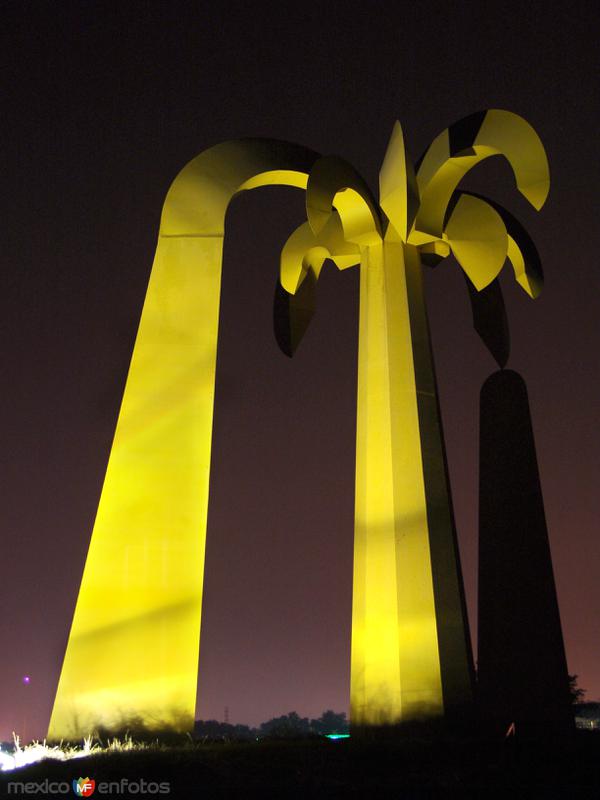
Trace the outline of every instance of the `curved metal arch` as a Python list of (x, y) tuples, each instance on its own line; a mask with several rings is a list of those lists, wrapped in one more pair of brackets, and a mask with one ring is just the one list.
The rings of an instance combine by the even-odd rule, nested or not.
[(228, 205), (238, 192), (267, 185), (306, 187), (309, 172), (318, 155), (298, 145), (266, 139), (243, 139), (215, 145), (189, 162), (174, 180), (164, 202), (159, 238), (73, 620), (49, 728), (49, 738), (77, 737), (100, 727), (111, 729), (141, 724), (150, 728), (192, 729), (195, 711), (201, 616), (222, 259), (225, 218)]

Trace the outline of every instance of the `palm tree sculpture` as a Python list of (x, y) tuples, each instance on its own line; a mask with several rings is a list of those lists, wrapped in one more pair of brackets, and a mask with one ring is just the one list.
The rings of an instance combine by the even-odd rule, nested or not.
[(156, 251), (53, 708), (49, 736), (58, 738), (84, 735), (99, 726), (112, 730), (136, 720), (150, 727), (192, 728), (196, 696), (211, 451), (221, 271), (226, 211), (233, 198), (242, 191), (279, 183), (307, 190), (308, 221), (287, 242), (282, 255), (282, 278), (291, 324), (279, 339), (291, 354), (310, 314), (311, 288), (326, 257), (342, 268), (361, 263), (354, 595), (352, 649), (352, 714), (354, 723), (401, 719), (412, 715), (447, 712), (470, 702), (472, 664), (421, 282), (421, 261), (431, 262), (452, 252), (478, 290), (493, 281), (508, 254), (522, 287), (535, 296), (539, 278), (502, 215), (480, 198), (455, 191), (462, 176), (483, 158), (502, 152), (512, 165), (520, 191), (539, 209), (548, 191), (548, 168), (542, 145), (530, 125), (512, 113), (491, 111), (470, 117), (435, 138), (415, 176), (406, 158), (400, 126), (396, 124), (381, 172), (381, 209), (377, 208), (363, 180), (341, 159), (322, 157), (298, 145), (266, 139), (241, 139), (210, 147), (187, 164), (173, 182), (165, 201)]
[[(360, 264), (360, 295), (354, 564), (351, 671), (351, 717), (353, 724), (372, 724), (460, 711), (472, 700), (472, 659), (422, 283), (421, 263), (435, 264), (452, 252), (477, 292), (493, 283), (508, 257), (521, 287), (533, 298), (540, 292), (542, 276), (530, 240), (511, 215), (477, 195), (456, 190), (467, 171), (489, 156), (503, 154), (513, 169), (519, 191), (539, 210), (549, 191), (548, 164), (542, 143), (528, 122), (508, 111), (491, 110), (467, 117), (441, 133), (428, 148), (415, 174), (406, 154), (400, 124), (396, 122), (380, 174), (380, 205), (378, 209), (365, 183), (349, 164), (336, 157), (323, 157), (315, 163), (309, 175), (306, 195), (307, 221), (290, 236), (282, 251), (279, 308), (286, 299), (288, 315), (276, 314), (276, 332), (282, 349), (292, 356), (314, 309), (314, 287), (325, 259), (331, 259), (341, 269)], [(485, 321), (477, 320), (478, 303), (474, 301), (475, 322), (485, 340)]]

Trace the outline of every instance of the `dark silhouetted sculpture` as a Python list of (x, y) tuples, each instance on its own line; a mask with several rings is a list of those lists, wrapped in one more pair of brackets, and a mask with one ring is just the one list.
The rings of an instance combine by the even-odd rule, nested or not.
[(485, 382), (481, 391), (480, 453), (478, 695), (481, 717), (496, 730), (507, 729), (513, 721), (519, 734), (563, 733), (573, 726), (566, 661), (526, 386), (521, 376), (510, 369), (494, 372)]

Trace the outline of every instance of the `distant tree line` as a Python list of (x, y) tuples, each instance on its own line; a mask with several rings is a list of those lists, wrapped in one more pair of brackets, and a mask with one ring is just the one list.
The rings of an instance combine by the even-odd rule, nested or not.
[(568, 675), (569, 685), (569, 692), (571, 700), (572, 705), (582, 704), (586, 693), (586, 690), (578, 686), (578, 674)]
[[(300, 717), (297, 712), (293, 711), (281, 716), (272, 718), (255, 728), (246, 725), (225, 723), (214, 720), (196, 720), (194, 728), (195, 738), (215, 740), (245, 740), (267, 738), (293, 738), (339, 734), (345, 734), (349, 732), (349, 725), (345, 712), (338, 713), (327, 709), (318, 719), (311, 719), (304, 717)], [(585, 695), (585, 690), (579, 687), (577, 681), (578, 675), (569, 675), (569, 691), (573, 705), (580, 708), (584, 705), (591, 705), (596, 706), (598, 704), (586, 704), (582, 702)]]
[(294, 711), (284, 715), (270, 719), (256, 728), (245, 725), (225, 723), (214, 720), (196, 720), (194, 728), (194, 734), (196, 738), (216, 740), (238, 740), (262, 738), (294, 738), (335, 734), (347, 734), (349, 729), (348, 722), (345, 712), (339, 713), (327, 709), (318, 719), (310, 719), (306, 717), (301, 717)]

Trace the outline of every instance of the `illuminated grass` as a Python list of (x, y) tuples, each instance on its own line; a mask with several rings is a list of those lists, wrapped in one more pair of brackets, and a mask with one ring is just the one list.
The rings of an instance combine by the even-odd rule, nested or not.
[(13, 733), (13, 745), (9, 750), (4, 750), (0, 746), (0, 770), (5, 773), (46, 760), (65, 761), (106, 753), (125, 752), (152, 749), (164, 749), (165, 745), (159, 743), (158, 738), (154, 742), (140, 741), (134, 741), (130, 735), (126, 734), (121, 738), (115, 737), (107, 740), (105, 744), (101, 740), (94, 741), (93, 736), (85, 737), (80, 745), (69, 743), (48, 744), (46, 740), (41, 741), (35, 741), (21, 747), (20, 737)]

